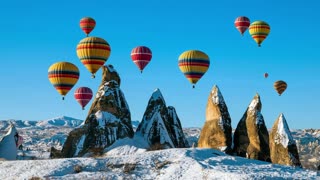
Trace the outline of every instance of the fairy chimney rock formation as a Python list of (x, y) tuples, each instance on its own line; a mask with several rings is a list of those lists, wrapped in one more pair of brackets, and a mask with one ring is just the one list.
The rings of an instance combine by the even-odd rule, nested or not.
[(52, 148), (51, 157), (69, 157), (82, 156), (89, 152), (96, 151), (100, 148), (102, 150), (115, 142), (116, 140), (128, 137), (132, 138), (134, 134), (133, 128), (131, 122), (131, 116), (129, 108), (124, 95), (120, 88), (120, 77), (119, 75), (112, 65), (102, 66), (103, 75), (101, 84), (89, 111), (88, 115), (83, 126), (72, 131), (69, 134), (61, 152)]
[(297, 146), (292, 136), (285, 118), (283, 114), (280, 114), (280, 115), (274, 124), (270, 134), (270, 142), (269, 140), (270, 147), (270, 151), (271, 159), (272, 163), (286, 165), (292, 166), (301, 167), (301, 165), (297, 148)]
[(206, 112), (206, 121), (202, 129), (198, 143), (198, 147), (207, 148), (213, 148), (227, 153), (231, 153), (232, 139), (232, 134), (231, 119), (226, 104), (222, 95), (218, 87), (219, 86), (214, 86), (209, 95), (207, 103)]
[(182, 128), (181, 123), (177, 115), (175, 108), (171, 106), (167, 107), (164, 99), (159, 89), (156, 89), (149, 100), (147, 107), (142, 120), (138, 127), (136, 131), (136, 136), (142, 136), (145, 141), (149, 144), (150, 148), (156, 146), (160, 149), (171, 148), (181, 148), (188, 147), (188, 144), (183, 132)]
[(238, 124), (234, 134), (234, 152), (239, 156), (246, 157), (250, 159), (254, 159), (271, 162), (270, 161), (269, 136), (268, 131), (265, 124), (264, 119), (261, 113), (262, 103), (261, 105), (260, 95), (256, 94), (250, 104), (243, 116)]

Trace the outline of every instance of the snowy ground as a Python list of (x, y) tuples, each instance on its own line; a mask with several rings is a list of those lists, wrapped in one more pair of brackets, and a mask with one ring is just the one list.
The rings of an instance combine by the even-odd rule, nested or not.
[(152, 151), (137, 153), (129, 155), (114, 155), (101, 158), (76, 158), (64, 159), (42, 160), (6, 161), (0, 162), (0, 179), (28, 179), (38, 177), (48, 179), (161, 179), (165, 180), (172, 179), (184, 179), (182, 180), (192, 179), (261, 179), (320, 179), (320, 174), (315, 171), (299, 169), (286, 166), (274, 165), (266, 162), (250, 160), (238, 157), (228, 156), (218, 151), (210, 149), (205, 149), (190, 148), (186, 149), (172, 149), (157, 151)]

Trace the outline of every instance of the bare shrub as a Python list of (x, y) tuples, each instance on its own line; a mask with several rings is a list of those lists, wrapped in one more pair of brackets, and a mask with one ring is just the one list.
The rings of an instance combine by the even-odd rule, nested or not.
[(146, 150), (151, 151), (152, 151), (164, 149), (164, 145), (160, 143), (156, 143), (154, 144), (151, 146), (149, 146), (151, 147)]
[(162, 162), (156, 161), (155, 164), (156, 169), (161, 169), (166, 165), (171, 164), (171, 162), (166, 160)]
[(39, 177), (32, 177), (28, 180), (43, 180)]
[(129, 173), (134, 170), (135, 170), (136, 166), (136, 164), (124, 164), (123, 168), (123, 172), (125, 173)]
[(83, 169), (81, 165), (75, 165), (74, 168), (73, 168), (75, 173), (79, 173), (82, 172), (82, 168)]

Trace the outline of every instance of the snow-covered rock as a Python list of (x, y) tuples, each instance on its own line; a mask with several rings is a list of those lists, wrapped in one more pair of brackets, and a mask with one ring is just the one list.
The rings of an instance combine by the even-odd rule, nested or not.
[(11, 160), (16, 160), (17, 154), (17, 147), (16, 143), (15, 136), (17, 132), (17, 131), (14, 125), (12, 124), (6, 129), (7, 133), (1, 138), (0, 139), (0, 159)]
[(84, 124), (80, 127), (70, 132), (61, 152), (54, 149), (51, 150), (52, 154), (51, 157), (67, 157), (82, 156), (89, 152), (100, 150), (101, 151), (113, 144), (116, 140), (128, 137), (132, 138), (134, 134), (131, 122), (131, 116), (129, 108), (124, 95), (120, 88), (120, 77), (119, 75), (112, 65), (102, 66), (103, 74), (102, 81), (88, 114)]
[(149, 100), (147, 107), (141, 122), (138, 127), (136, 131), (136, 136), (142, 136), (148, 143), (151, 148), (157, 145), (162, 146), (158, 148), (172, 148), (176, 147), (179, 148), (188, 147), (188, 143), (184, 135), (182, 128), (181, 123), (174, 108), (170, 106), (167, 107), (164, 99), (159, 89), (156, 89)]
[(232, 147), (232, 134), (231, 119), (226, 104), (222, 95), (217, 85), (215, 85), (212, 89), (209, 95), (206, 110), (206, 120), (201, 132), (201, 134), (198, 143), (198, 147), (208, 148), (212, 148), (220, 150), (227, 153), (231, 153)]
[(270, 136), (270, 152), (272, 164), (273, 163), (301, 167), (301, 162), (300, 164), (299, 156), (296, 144), (291, 133), (286, 120), (283, 114), (280, 114), (278, 118), (275, 122), (271, 131)]
[(270, 162), (269, 135), (268, 131), (265, 124), (264, 119), (261, 112), (262, 106), (260, 97), (257, 93), (251, 102), (248, 107), (246, 111), (238, 124), (234, 134), (234, 152), (239, 156), (246, 157), (252, 159), (256, 159)]

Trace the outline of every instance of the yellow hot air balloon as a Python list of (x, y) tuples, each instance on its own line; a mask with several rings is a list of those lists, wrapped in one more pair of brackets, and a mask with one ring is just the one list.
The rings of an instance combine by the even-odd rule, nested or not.
[(74, 64), (67, 62), (57, 62), (50, 66), (48, 72), (48, 77), (50, 82), (55, 88), (63, 97), (62, 99), (64, 100), (64, 96), (68, 93), (77, 82), (79, 78), (79, 70)]
[(280, 81), (276, 81), (274, 84), (274, 88), (277, 92), (279, 95), (280, 97), (281, 95), (284, 91), (285, 91), (287, 87), (287, 83), (285, 81), (279, 80)]
[(254, 21), (249, 27), (249, 32), (253, 39), (255, 40), (259, 47), (260, 47), (262, 42), (263, 42), (270, 32), (270, 28), (269, 24), (263, 21)]
[(180, 69), (184, 74), (189, 81), (193, 84), (194, 89), (195, 85), (201, 77), (205, 74), (209, 67), (210, 63), (209, 57), (204, 52), (197, 50), (189, 50), (184, 52), (179, 56), (178, 63)]
[(78, 57), (85, 66), (92, 74), (92, 78), (94, 78), (95, 77), (95, 73), (99, 70), (100, 67), (102, 67), (109, 57), (111, 51), (110, 46), (107, 41), (101, 38), (97, 37), (87, 37), (83, 39), (82, 39), (77, 46), (77, 55)]

